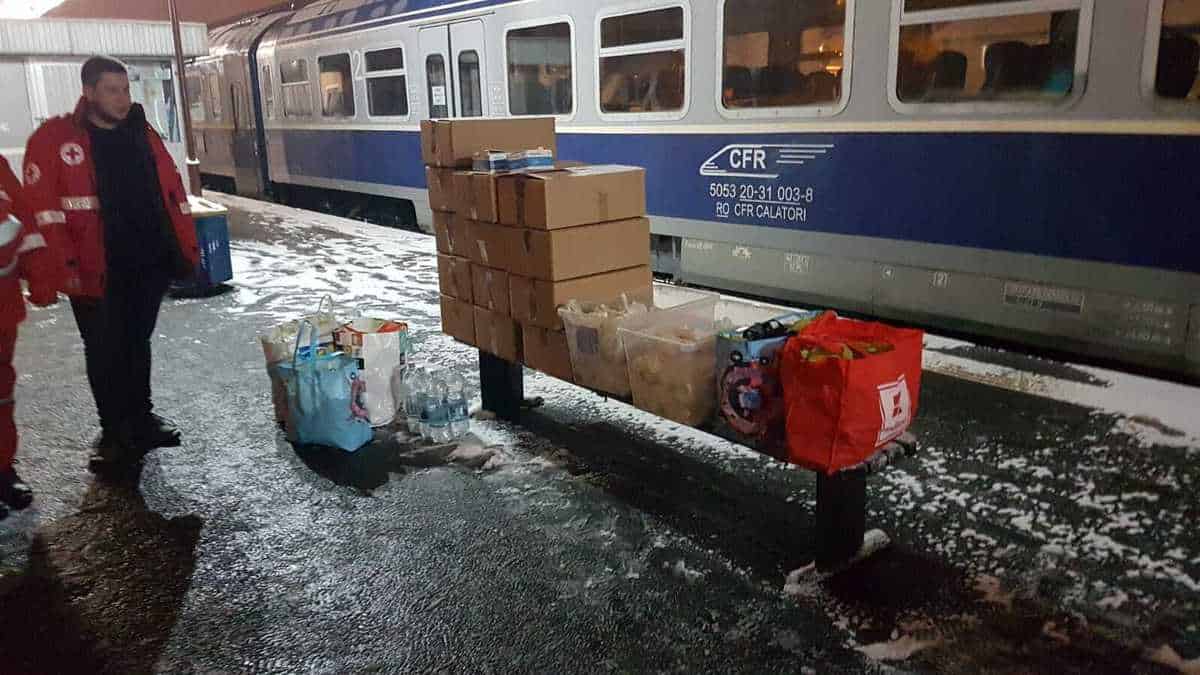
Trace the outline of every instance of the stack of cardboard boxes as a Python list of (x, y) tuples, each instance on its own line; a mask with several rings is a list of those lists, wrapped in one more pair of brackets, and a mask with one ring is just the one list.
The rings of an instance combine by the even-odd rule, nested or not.
[(645, 216), (644, 170), (625, 166), (564, 166), (551, 171), (501, 173), (445, 168), (470, 166), (473, 154), (491, 150), (519, 151), (531, 148), (556, 148), (552, 118), (511, 120), (454, 120), (427, 122), (422, 125), (423, 152), (429, 171), (429, 187), (439, 251), (438, 265), (442, 296), (443, 330), (455, 338), (514, 363), (519, 363), (571, 382), (571, 362), (558, 307), (572, 300), (606, 302), (622, 296), (647, 301), (651, 296), (649, 223)]

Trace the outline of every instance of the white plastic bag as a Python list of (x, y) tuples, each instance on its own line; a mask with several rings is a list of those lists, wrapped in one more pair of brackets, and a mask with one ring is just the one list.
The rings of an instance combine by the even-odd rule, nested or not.
[(391, 424), (395, 416), (397, 405), (392, 393), (391, 382), (393, 371), (404, 362), (410, 344), (406, 324), (398, 321), (374, 318), (357, 318), (334, 331), (334, 342), (337, 348), (358, 361), (361, 379), (365, 384), (365, 407), (368, 412), (371, 425), (375, 427)]

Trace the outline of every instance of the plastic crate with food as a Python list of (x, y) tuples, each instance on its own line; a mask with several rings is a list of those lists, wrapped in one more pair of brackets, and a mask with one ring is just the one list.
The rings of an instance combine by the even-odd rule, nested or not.
[(654, 289), (654, 305), (649, 307), (642, 303), (623, 298), (605, 303), (572, 302), (558, 309), (564, 325), (576, 384), (627, 399), (631, 394), (625, 348), (619, 329), (630, 320), (653, 311), (667, 309), (698, 300), (715, 300), (716, 296), (710, 293), (679, 287), (656, 285)]
[(708, 420), (714, 410), (715, 390), (715, 338), (719, 327), (716, 318), (716, 296), (629, 318), (619, 330), (626, 352), (628, 372), (634, 406), (682, 424), (697, 426)]

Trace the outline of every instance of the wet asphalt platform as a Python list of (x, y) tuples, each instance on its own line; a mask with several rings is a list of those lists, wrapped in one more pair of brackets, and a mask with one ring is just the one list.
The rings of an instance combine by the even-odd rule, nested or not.
[(0, 524), (0, 673), (49, 672), (400, 672), (699, 672), (1194, 673), (1200, 670), (1200, 440), (1186, 410), (1200, 410), (1200, 391), (932, 339), (917, 426), (923, 452), (869, 481), (869, 526), (885, 528), (895, 544), (859, 567), (825, 580), (803, 569), (813, 557), (814, 476), (539, 375), (527, 374), (526, 392), (546, 400), (520, 427), (477, 418), (473, 437), (456, 448), (426, 449), (383, 434), (357, 454), (290, 447), (274, 425), (257, 331), (311, 310), (329, 292), (343, 309), (408, 320), (424, 363), (459, 369), (477, 390), (477, 352), (440, 334), (433, 238), (215, 194), (230, 207), (236, 282), (223, 296), (166, 302), (155, 343), (155, 402), (185, 433), (184, 446), (149, 454), (139, 480), (113, 485), (96, 482), (86, 471), (87, 448), (97, 432), (80, 343), (67, 306), (32, 311), (17, 350), (21, 471), (39, 493), (34, 507)]

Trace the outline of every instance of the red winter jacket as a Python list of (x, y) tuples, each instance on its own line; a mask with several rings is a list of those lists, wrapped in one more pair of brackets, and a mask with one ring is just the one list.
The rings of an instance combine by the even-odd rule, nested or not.
[(33, 227), (21, 185), (4, 158), (0, 156), (0, 330), (12, 330), (25, 318), (25, 303), (20, 282), (23, 277), (29, 282), (33, 301), (40, 305), (53, 304), (60, 277), (54, 264), (55, 260), (44, 236)]
[[(50, 232), (51, 249), (60, 254), (64, 272), (61, 290), (71, 296), (104, 297), (107, 270), (104, 224), (102, 219), (86, 118), (88, 102), (81, 98), (73, 114), (53, 118), (45, 122), (29, 139), (24, 160), (25, 191), (36, 222), (43, 232)], [(146, 136), (155, 161), (165, 207), (181, 258), (194, 267), (199, 264), (199, 253), (194, 222), (191, 217), (186, 192), (174, 162), (156, 131), (146, 122)], [(136, 104), (129, 114), (136, 119), (145, 119), (141, 107)], [(177, 276), (184, 276), (186, 271), (178, 269)]]

